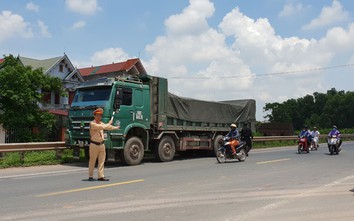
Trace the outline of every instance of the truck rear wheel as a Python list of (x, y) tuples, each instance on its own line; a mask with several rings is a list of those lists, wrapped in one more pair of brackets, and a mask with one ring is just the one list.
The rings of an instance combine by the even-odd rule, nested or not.
[(176, 151), (175, 146), (174, 140), (169, 136), (164, 136), (159, 142), (154, 152), (156, 160), (163, 162), (172, 161), (174, 157)]
[(124, 149), (121, 154), (123, 155), (121, 158), (123, 164), (128, 165), (130, 166), (139, 164), (142, 160), (144, 156), (144, 147), (142, 141), (137, 137), (130, 137), (125, 144)]

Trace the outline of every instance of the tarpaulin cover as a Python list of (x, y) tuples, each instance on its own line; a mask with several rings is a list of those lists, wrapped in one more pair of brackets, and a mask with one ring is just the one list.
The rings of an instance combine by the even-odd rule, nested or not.
[(200, 122), (223, 123), (229, 123), (248, 122), (255, 121), (255, 113), (256, 111), (255, 100), (251, 99), (240, 100), (222, 101), (218, 102), (198, 100), (189, 98), (181, 97), (175, 95), (169, 92), (169, 96), (167, 107), (167, 116), (170, 117), (189, 121)]

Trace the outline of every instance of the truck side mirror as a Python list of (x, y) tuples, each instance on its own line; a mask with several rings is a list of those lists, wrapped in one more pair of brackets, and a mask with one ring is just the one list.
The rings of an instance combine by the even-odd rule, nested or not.
[(122, 88), (117, 88), (116, 94), (114, 102), (113, 107), (115, 110), (119, 110), (120, 109), (120, 105), (122, 104), (123, 93)]

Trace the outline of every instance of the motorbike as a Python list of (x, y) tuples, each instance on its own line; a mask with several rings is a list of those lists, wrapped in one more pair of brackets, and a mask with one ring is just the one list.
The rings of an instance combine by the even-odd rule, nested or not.
[(313, 137), (313, 140), (312, 138), (310, 149), (313, 150), (318, 150), (319, 144), (319, 138), (317, 137)]
[(218, 163), (224, 163), (229, 160), (234, 160), (236, 159), (241, 162), (246, 160), (246, 149), (247, 147), (246, 142), (242, 141), (239, 141), (239, 143), (236, 148), (235, 146), (236, 151), (236, 155), (232, 155), (232, 151), (229, 143), (230, 139), (229, 137), (223, 137), (225, 138), (219, 140), (219, 147), (216, 152), (216, 158)]
[(328, 148), (331, 155), (335, 154), (333, 153), (339, 154), (340, 150), (341, 152), (341, 147), (339, 145), (339, 137), (338, 139), (337, 135), (333, 135), (327, 138)]
[(309, 153), (309, 147), (308, 143), (307, 138), (306, 136), (299, 136), (298, 145), (298, 152), (300, 155), (303, 151), (307, 151), (305, 152)]

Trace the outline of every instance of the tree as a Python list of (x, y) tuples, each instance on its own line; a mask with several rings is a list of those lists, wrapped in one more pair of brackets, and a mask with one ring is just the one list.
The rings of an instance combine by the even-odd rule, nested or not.
[[(32, 67), (24, 67), (19, 61), (19, 60), (11, 55), (5, 56), (5, 60), (0, 67), (0, 111), (0, 122), (5, 129), (14, 129), (35, 128), (33, 127), (43, 128), (49, 132), (56, 121), (54, 115), (46, 111), (41, 110), (38, 105), (41, 102), (42, 96), (40, 89), (55, 91), (62, 94), (62, 84), (60, 79), (45, 75), (41, 69), (32, 70)], [(24, 142), (29, 140), (28, 134), (22, 134), (19, 140)]]
[(350, 128), (354, 126), (354, 106), (352, 105), (354, 102), (354, 92), (337, 91), (335, 88), (331, 88), (326, 94), (316, 92), (311, 95), (307, 95), (296, 100), (292, 99), (286, 101), (282, 103), (267, 103), (263, 110), (268, 111), (267, 116), (270, 122), (281, 122), (292, 123), (295, 129), (300, 129), (305, 124), (311, 126), (315, 126), (325, 128), (331, 127), (334, 124), (340, 127)]

